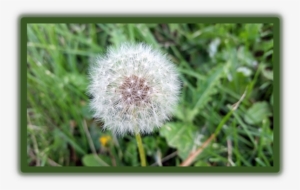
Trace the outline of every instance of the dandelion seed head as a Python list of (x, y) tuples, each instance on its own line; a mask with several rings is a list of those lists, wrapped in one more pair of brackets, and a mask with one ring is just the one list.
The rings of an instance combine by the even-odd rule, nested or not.
[(163, 125), (165, 121), (169, 119), (178, 100), (180, 84), (178, 73), (173, 63), (158, 51), (154, 50), (150, 46), (143, 44), (125, 44), (116, 49), (110, 48), (105, 56), (98, 57), (90, 69), (90, 79), (89, 92), (92, 97), (90, 105), (94, 112), (94, 117), (104, 121), (104, 128), (112, 131), (117, 134), (122, 135), (129, 133), (132, 134), (136, 132), (143, 133), (150, 133)]

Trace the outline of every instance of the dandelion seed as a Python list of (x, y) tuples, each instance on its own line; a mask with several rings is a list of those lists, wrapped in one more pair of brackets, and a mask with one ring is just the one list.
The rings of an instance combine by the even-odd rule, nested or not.
[[(165, 121), (171, 117), (172, 111), (178, 100), (180, 86), (179, 75), (174, 65), (164, 56), (159, 52), (144, 44), (125, 44), (116, 49), (109, 49), (107, 56), (100, 57), (90, 69), (90, 78), (91, 82), (89, 88), (89, 93), (92, 95), (91, 106), (95, 113), (95, 117), (104, 121), (104, 128), (110, 130), (120, 135), (128, 133), (151, 133), (157, 128), (161, 127)], [(109, 73), (111, 77), (105, 77), (104, 73)]]

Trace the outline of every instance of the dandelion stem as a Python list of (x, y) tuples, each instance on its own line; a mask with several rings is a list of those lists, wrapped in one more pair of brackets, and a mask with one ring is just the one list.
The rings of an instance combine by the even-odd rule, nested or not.
[(141, 162), (141, 166), (145, 167), (146, 165), (146, 160), (144, 148), (142, 143), (142, 139), (141, 138), (140, 133), (136, 133), (135, 135), (138, 147), (140, 158)]

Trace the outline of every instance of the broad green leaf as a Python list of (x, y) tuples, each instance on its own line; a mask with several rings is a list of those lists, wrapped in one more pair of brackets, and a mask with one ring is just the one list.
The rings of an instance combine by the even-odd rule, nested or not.
[[(82, 159), (82, 163), (83, 161), (84, 166), (108, 166), (104, 163), (108, 163), (106, 164), (111, 165), (111, 159), (107, 156), (101, 155), (87, 154), (89, 155), (85, 155)], [(105, 162), (102, 162), (103, 161)]]
[(245, 115), (245, 121), (250, 124), (258, 124), (262, 122), (263, 120), (264, 119), (272, 114), (269, 106), (267, 102), (258, 102), (254, 104), (247, 110), (247, 111)]
[(183, 121), (185, 120), (185, 117), (183, 111), (183, 105), (178, 106), (180, 105), (178, 105), (176, 109), (174, 109), (173, 116), (178, 118), (179, 119)]
[(160, 135), (166, 138), (168, 145), (174, 148), (177, 148), (178, 152), (178, 154), (182, 159), (186, 159), (190, 153), (194, 150), (201, 144), (200, 139), (201, 136), (196, 127), (192, 125), (188, 125), (180, 122), (176, 123), (168, 123), (161, 128), (160, 131)]
[(208, 75), (207, 79), (203, 80), (198, 80), (198, 81), (197, 85), (199, 90), (195, 91), (195, 96), (199, 97), (198, 98), (193, 108), (187, 115), (189, 121), (193, 121), (195, 116), (196, 116), (201, 109), (205, 105), (211, 100), (212, 96), (212, 95), (217, 93), (217, 89), (216, 88), (220, 81), (221, 77), (223, 77), (225, 72), (226, 71), (227, 71), (230, 64), (226, 63), (227, 64), (222, 64), (214, 68)]

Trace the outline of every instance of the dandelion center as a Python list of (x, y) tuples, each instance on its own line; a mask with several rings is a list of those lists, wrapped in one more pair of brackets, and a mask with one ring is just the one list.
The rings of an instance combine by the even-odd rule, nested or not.
[(147, 85), (147, 83), (145, 79), (141, 77), (139, 77), (135, 75), (130, 75), (132, 76), (125, 77), (122, 84), (119, 88), (121, 93), (121, 98), (125, 103), (130, 104), (139, 105), (148, 101), (151, 93), (151, 87)]

